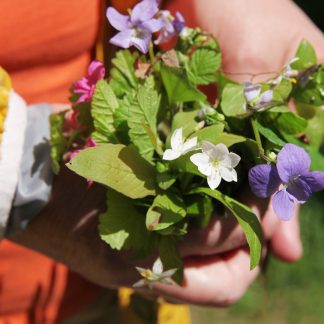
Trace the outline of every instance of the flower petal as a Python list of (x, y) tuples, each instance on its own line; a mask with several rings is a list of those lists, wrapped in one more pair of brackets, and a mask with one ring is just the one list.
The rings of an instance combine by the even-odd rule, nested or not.
[(140, 280), (133, 284), (132, 287), (136, 288), (140, 288), (145, 286), (149, 283), (146, 282), (148, 281), (144, 279), (140, 279)]
[(284, 221), (288, 221), (293, 215), (295, 199), (284, 189), (275, 194), (273, 197), (272, 201), (272, 205), (275, 213), (278, 217), (279, 218)]
[(250, 102), (257, 98), (259, 95), (261, 91), (261, 85), (257, 84), (253, 84), (252, 82), (246, 81), (248, 82), (244, 82), (244, 93), (245, 99), (249, 102)]
[(138, 50), (144, 54), (146, 54), (148, 51), (152, 36), (152, 34), (148, 31), (144, 33), (144, 30), (141, 31), (143, 31), (142, 35), (138, 36), (133, 36), (131, 39), (131, 45), (135, 46)]
[(162, 160), (163, 158), (163, 160), (167, 160), (169, 161), (174, 160), (180, 157), (181, 155), (180, 151), (172, 150), (173, 149), (168, 149), (164, 152)]
[(158, 5), (156, 1), (154, 0), (143, 0), (134, 7), (131, 13), (131, 19), (132, 23), (135, 23), (144, 22), (151, 19), (158, 11)]
[(160, 258), (157, 258), (153, 265), (152, 270), (154, 274), (158, 275), (162, 274), (163, 270), (163, 266), (162, 262)]
[(120, 31), (122, 31), (128, 28), (130, 20), (130, 17), (125, 15), (120, 14), (115, 8), (111, 7), (109, 7), (106, 12), (106, 15), (109, 22), (114, 28)]
[(307, 153), (304, 149), (292, 144), (286, 144), (279, 153), (277, 157), (277, 169), (280, 177), (283, 182), (288, 183), (291, 177), (301, 175), (308, 171), (310, 167), (311, 163), (311, 159)]
[(175, 29), (178, 34), (181, 33), (181, 32), (185, 26), (185, 20), (181, 13), (180, 12), (176, 12), (176, 17), (174, 23), (174, 25), (173, 23)]
[(184, 154), (188, 152), (196, 149), (197, 147), (198, 139), (197, 137), (193, 137), (193, 138), (186, 140), (184, 144), (183, 143), (182, 153)]
[(277, 169), (275, 165), (271, 165), (261, 164), (263, 165), (258, 165), (250, 169), (248, 177), (251, 190), (257, 196), (263, 198), (270, 197), (278, 188), (281, 183), (281, 180), (278, 174)]
[(220, 184), (222, 179), (220, 173), (216, 171), (214, 171), (211, 175), (207, 177), (207, 182), (209, 186), (212, 190), (216, 189)]
[(165, 25), (165, 24), (162, 20), (158, 19), (151, 19), (147, 21), (142, 23), (140, 27), (150, 31), (152, 33), (156, 32), (162, 29)]
[(273, 92), (272, 90), (268, 90), (263, 93), (262, 93), (260, 101), (259, 100), (258, 105), (262, 106), (267, 104), (271, 102), (273, 98)]
[(303, 174), (300, 178), (307, 183), (310, 188), (313, 191), (311, 192), (316, 192), (320, 191), (324, 189), (324, 172), (316, 171), (312, 171), (314, 172), (308, 172)]
[(183, 129), (181, 128), (177, 128), (173, 133), (171, 137), (170, 144), (171, 144), (171, 148), (175, 150), (181, 150), (183, 146)]
[(290, 194), (296, 198), (296, 199), (299, 203), (303, 203), (309, 200), (312, 194), (312, 191), (307, 182), (302, 179), (299, 178), (294, 181), (292, 181), (288, 184), (287, 191)]
[(221, 176), (225, 181), (230, 182), (234, 181), (237, 182), (237, 174), (236, 170), (232, 168), (228, 168), (221, 166), (219, 166), (219, 171)]
[(229, 156), (231, 163), (231, 167), (235, 168), (239, 163), (241, 159), (242, 158), (238, 155), (232, 152), (231, 153), (230, 151)]
[(203, 174), (207, 176), (210, 176), (213, 172), (213, 168), (211, 164), (210, 162), (209, 164), (210, 159), (208, 155), (204, 153), (196, 153), (198, 154), (193, 154), (190, 158), (191, 162), (197, 166), (199, 171)]
[(109, 42), (114, 45), (123, 48), (128, 48), (131, 46), (132, 32), (131, 30), (126, 30), (116, 34), (113, 38), (111, 38)]
[(171, 269), (166, 271), (161, 274), (161, 278), (165, 278), (173, 276), (178, 270), (177, 268), (173, 268), (175, 269)]
[(103, 79), (105, 75), (105, 68), (103, 64), (99, 61), (97, 60), (95, 60), (91, 62), (88, 68), (88, 75), (89, 83), (92, 84), (96, 84), (97, 81)]

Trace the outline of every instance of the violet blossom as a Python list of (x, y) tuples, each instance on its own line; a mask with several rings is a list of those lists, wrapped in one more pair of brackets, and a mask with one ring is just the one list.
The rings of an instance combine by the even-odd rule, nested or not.
[(164, 25), (163, 20), (152, 18), (159, 12), (157, 0), (144, 0), (139, 3), (131, 10), (130, 15), (122, 15), (117, 10), (112, 7), (108, 7), (106, 15), (109, 22), (113, 27), (119, 31), (114, 37), (110, 39), (110, 43), (122, 48), (127, 48), (134, 46), (140, 51), (145, 54), (148, 52), (149, 47), (152, 37), (152, 33), (159, 31)]
[(175, 18), (171, 15), (170, 11), (166, 10), (161, 10), (158, 15), (158, 19), (162, 22), (163, 27), (161, 28), (160, 33), (158, 38), (154, 43), (158, 45), (164, 43), (168, 41), (175, 36), (180, 34), (183, 29), (185, 26), (185, 20), (181, 13), (177, 12)]
[(103, 64), (99, 61), (95, 60), (90, 63), (90, 64), (88, 68), (88, 75), (73, 83), (73, 92), (80, 95), (76, 103), (86, 102), (90, 102), (94, 93), (97, 81), (101, 80), (104, 78), (105, 74), (105, 68)]
[(314, 171), (309, 171), (311, 163), (311, 159), (304, 149), (292, 144), (286, 144), (279, 153), (277, 157), (277, 165), (270, 165), (264, 164), (253, 167), (249, 172), (249, 181), (251, 189), (256, 196), (264, 198), (269, 197), (273, 194), (272, 205), (277, 216), (282, 220), (289, 220), (293, 215), (294, 205), (298, 203), (302, 204), (309, 200), (313, 192), (316, 192), (324, 189), (324, 172)]
[(259, 84), (254, 84), (250, 81), (246, 81), (245, 83), (244, 81), (244, 89), (243, 91), (246, 102), (244, 106), (245, 110), (247, 110), (247, 107), (251, 107), (254, 109), (258, 109), (268, 104), (272, 101), (273, 97), (273, 91), (271, 90), (266, 90), (265, 92), (261, 93), (262, 86)]

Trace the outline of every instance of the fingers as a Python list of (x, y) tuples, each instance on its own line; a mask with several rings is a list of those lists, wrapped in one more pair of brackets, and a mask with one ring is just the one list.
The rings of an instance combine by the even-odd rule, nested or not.
[(153, 287), (153, 291), (164, 296), (171, 301), (208, 306), (227, 306), (232, 304), (241, 298), (249, 286), (256, 278), (260, 269), (256, 268), (250, 271), (250, 258), (249, 254), (246, 250), (241, 248), (233, 251), (224, 255), (216, 255), (208, 257), (198, 258), (196, 257), (185, 260), (184, 277), (184, 283), (183, 287), (175, 285), (170, 286), (158, 284)]
[[(185, 257), (195, 255), (210, 255), (218, 253), (222, 253), (247, 245), (245, 235), (234, 216), (228, 212), (227, 216), (221, 216), (214, 214), (208, 226), (204, 229), (191, 228), (184, 241), (180, 242), (180, 253), (182, 257)], [(275, 215), (272, 209), (267, 205), (269, 204), (268, 200), (256, 198), (247, 188), (240, 199), (240, 200), (250, 207), (259, 219), (262, 220), (262, 224), (264, 235), (264, 239), (267, 240), (271, 238), (279, 223), (279, 219)]]
[(296, 208), (295, 214), (291, 220), (286, 222), (280, 222), (278, 227), (271, 240), (270, 245), (273, 254), (278, 258), (283, 261), (288, 262), (294, 262), (300, 259), (302, 255), (302, 243), (300, 237), (300, 233), (298, 217), (298, 209)]

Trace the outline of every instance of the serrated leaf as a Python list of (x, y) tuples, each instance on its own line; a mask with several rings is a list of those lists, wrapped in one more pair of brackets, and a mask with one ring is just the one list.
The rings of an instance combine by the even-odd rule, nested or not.
[(133, 53), (128, 50), (120, 50), (116, 53), (116, 57), (112, 59), (112, 63), (122, 74), (131, 86), (134, 87), (136, 86), (137, 82), (135, 74), (134, 65), (138, 56), (138, 52), (133, 52)]
[(186, 208), (181, 198), (175, 194), (167, 193), (162, 193), (164, 194), (157, 195), (148, 211), (146, 215), (146, 225), (148, 230), (153, 231), (157, 231), (165, 229), (169, 227), (182, 220), (186, 215)]
[(133, 205), (132, 200), (112, 190), (108, 190), (107, 201), (108, 210), (104, 213), (100, 215), (99, 222), (99, 233), (102, 240), (109, 244), (112, 249), (120, 250), (125, 249), (134, 249), (138, 255), (147, 255), (154, 242), (154, 238), (153, 234), (147, 231), (145, 224), (145, 216), (136, 209)]
[(152, 159), (155, 147), (151, 140), (147, 130), (143, 126), (143, 122), (150, 128), (153, 134), (157, 137), (156, 132), (157, 115), (160, 103), (160, 98), (155, 88), (153, 79), (147, 79), (146, 83), (142, 86), (139, 86), (135, 99), (130, 103), (128, 119), (129, 132), (129, 136), (132, 142), (136, 147), (142, 156), (150, 162)]
[(304, 70), (317, 63), (317, 59), (315, 50), (312, 46), (306, 39), (302, 40), (299, 46), (295, 55), (295, 57), (298, 57), (299, 59), (291, 64), (292, 68), (298, 70)]
[(172, 68), (161, 64), (161, 74), (163, 83), (165, 88), (167, 92), (168, 98), (170, 103), (184, 102), (203, 101), (206, 99), (205, 95), (193, 86), (188, 79), (185, 70), (180, 68)]
[(250, 250), (250, 268), (252, 269), (256, 267), (259, 263), (261, 258), (262, 244), (262, 229), (259, 220), (250, 208), (232, 198), (227, 196), (216, 190), (212, 190), (208, 188), (198, 188), (191, 191), (190, 194), (197, 194), (202, 193), (207, 195), (217, 200), (230, 210), (236, 218), (245, 234)]
[(170, 269), (178, 269), (178, 271), (171, 277), (180, 285), (182, 285), (183, 277), (183, 263), (178, 250), (175, 239), (173, 237), (169, 236), (163, 236), (160, 238), (159, 245), (159, 255), (162, 262), (163, 263), (164, 271), (166, 271)]
[(216, 81), (217, 79), (216, 73), (219, 69), (221, 64), (221, 55), (219, 51), (210, 49), (203, 48), (201, 49), (197, 49), (192, 55), (186, 68), (188, 73), (189, 78), (192, 83), (197, 85), (202, 84), (206, 85)]
[(91, 106), (91, 115), (92, 115), (95, 132), (94, 137), (96, 141), (104, 143), (107, 142), (116, 142), (114, 122), (113, 116), (115, 112), (119, 105), (116, 97), (111, 87), (106, 80), (101, 80), (97, 82), (95, 91), (92, 99)]
[(246, 113), (245, 106), (246, 102), (243, 91), (244, 87), (240, 84), (237, 84), (227, 83), (222, 93), (221, 106), (222, 110), (226, 116), (235, 116), (242, 115)]
[(83, 177), (105, 185), (133, 199), (141, 198), (155, 194), (156, 185), (155, 180), (156, 176), (154, 167), (143, 158), (139, 154), (133, 147), (120, 144), (102, 144), (95, 147), (83, 150), (68, 163), (67, 167), (78, 174)]

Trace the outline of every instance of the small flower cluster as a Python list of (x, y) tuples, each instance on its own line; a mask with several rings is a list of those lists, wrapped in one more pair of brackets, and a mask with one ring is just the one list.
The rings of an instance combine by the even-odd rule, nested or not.
[(131, 10), (129, 15), (122, 15), (117, 10), (112, 7), (107, 8), (107, 18), (109, 22), (115, 29), (119, 31), (114, 37), (110, 39), (110, 43), (122, 48), (127, 48), (134, 46), (145, 55), (148, 52), (153, 33), (160, 32), (159, 36), (155, 43), (159, 45), (169, 40), (176, 35), (180, 34), (185, 25), (184, 17), (178, 12), (176, 13), (176, 17), (173, 17), (169, 11), (165, 10), (159, 11), (157, 0), (144, 0), (139, 3)]
[(166, 150), (163, 155), (163, 160), (174, 160), (185, 154), (195, 150), (200, 150), (203, 152), (194, 154), (190, 158), (191, 162), (196, 165), (200, 173), (201, 173), (207, 177), (207, 183), (211, 189), (216, 189), (220, 184), (222, 179), (228, 182), (237, 181), (237, 173), (235, 168), (239, 163), (241, 158), (237, 154), (228, 151), (228, 148), (222, 143), (215, 145), (207, 141), (203, 141), (201, 147), (197, 146), (198, 138), (194, 137), (184, 141), (182, 128), (180, 128), (175, 130), (171, 137), (171, 149)]

